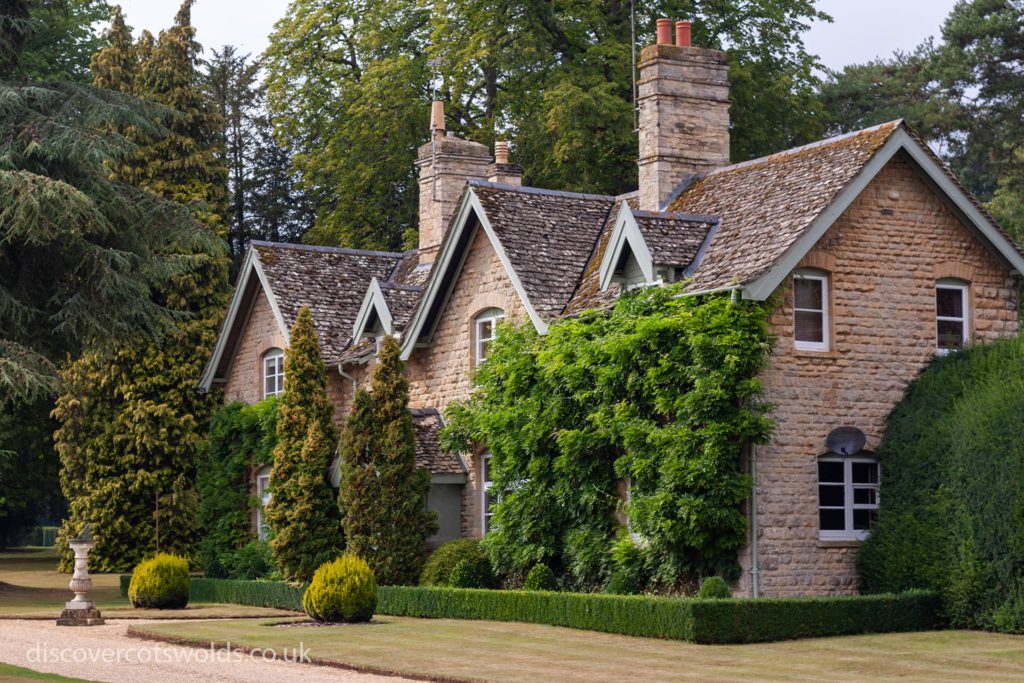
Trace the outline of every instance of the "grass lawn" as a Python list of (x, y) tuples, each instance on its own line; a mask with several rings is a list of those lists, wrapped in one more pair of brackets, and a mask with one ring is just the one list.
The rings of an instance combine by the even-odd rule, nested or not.
[(89, 683), (83, 679), (70, 678), (54, 674), (44, 673), (34, 671), (16, 666), (0, 663), (0, 683), (5, 683), (9, 681), (54, 681), (82, 683)]
[(979, 632), (947, 631), (827, 638), (754, 645), (711, 646), (582, 631), (538, 625), (479, 621), (433, 620), (379, 616), (370, 624), (315, 627), (283, 627), (267, 620), (237, 620), (131, 625), (132, 634), (177, 638), (204, 644), (229, 642), (234, 646), (281, 649), (297, 647), (301, 641), (313, 660), (368, 670), (446, 679), (502, 681), (545, 680), (570, 681), (672, 680), (875, 681), (977, 681), (1024, 680), (1024, 638)]
[[(51, 549), (20, 549), (0, 553), (0, 618), (31, 618), (48, 617), (57, 619), (65, 602), (73, 597), (68, 587), (70, 575), (56, 572), (56, 553)], [(132, 608), (128, 600), (120, 595), (118, 574), (91, 574), (94, 586), (90, 595), (105, 618), (193, 618), (289, 616), (295, 614), (287, 611), (255, 607), (217, 604), (195, 604), (183, 610), (142, 610)]]

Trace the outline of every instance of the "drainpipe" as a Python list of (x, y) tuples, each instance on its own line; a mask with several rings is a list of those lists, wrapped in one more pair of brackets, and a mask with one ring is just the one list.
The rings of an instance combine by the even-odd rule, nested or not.
[(757, 599), (760, 595), (759, 586), (758, 545), (757, 489), (756, 456), (756, 445), (750, 445), (750, 473), (752, 482), (751, 495), (751, 570), (750, 568), (752, 597)]
[(358, 383), (357, 378), (345, 372), (341, 363), (339, 363), (337, 367), (339, 373), (342, 377), (351, 381), (353, 386), (353, 398), (357, 392), (358, 388)]

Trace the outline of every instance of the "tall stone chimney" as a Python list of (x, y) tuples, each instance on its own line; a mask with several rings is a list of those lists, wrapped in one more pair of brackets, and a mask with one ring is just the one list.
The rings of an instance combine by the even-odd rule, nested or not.
[(449, 222), (456, 210), (467, 179), (483, 179), (488, 177), (492, 160), (488, 147), (482, 144), (457, 138), (453, 134), (445, 132), (444, 111), (443, 103), (435, 101), (432, 106), (431, 127), (431, 140), (419, 148), (416, 162), (419, 173), (419, 260), (421, 264), (432, 263), (435, 259)]
[(725, 52), (690, 46), (691, 22), (675, 22), (676, 43), (672, 44), (672, 21), (659, 18), (657, 28), (657, 44), (646, 47), (640, 52), (638, 92), (639, 124), (639, 206), (641, 210), (658, 211), (663, 209), (674, 188), (689, 175), (729, 164), (729, 89), (727, 56)]

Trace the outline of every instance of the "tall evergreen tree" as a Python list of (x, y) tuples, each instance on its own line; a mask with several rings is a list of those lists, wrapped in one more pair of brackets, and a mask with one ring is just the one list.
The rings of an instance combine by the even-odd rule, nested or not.
[(430, 484), (430, 472), (415, 465), (415, 433), (408, 407), (409, 394), (398, 342), (389, 336), (384, 339), (372, 384), (372, 395), (363, 391), (358, 394), (344, 434), (341, 450), (342, 476), (339, 500), (348, 551), (367, 560), (381, 584), (416, 584), (421, 569), (424, 541), (437, 529), (435, 513), (428, 511), (426, 505)]
[(59, 495), (51, 495), (47, 484), (25, 485), (26, 477), (53, 471), (57, 464), (45, 434), (54, 431), (48, 417), (57, 385), (57, 363), (80, 354), (84, 345), (99, 347), (126, 336), (148, 334), (167, 323), (167, 303), (150, 295), (189, 266), (176, 244), (215, 249), (215, 242), (183, 208), (111, 176), (109, 170), (122, 164), (136, 149), (124, 132), (132, 128), (156, 137), (162, 134), (170, 112), (126, 95), (75, 82), (52, 80), (42, 83), (32, 78), (62, 78), (62, 72), (32, 73), (38, 61), (29, 53), (43, 4), (26, 0), (0, 2), (0, 217), (0, 500), (0, 514), (11, 524), (31, 523), (31, 508), (52, 507)]
[[(217, 401), (216, 395), (199, 393), (194, 386), (213, 345), (227, 290), (227, 256), (222, 246), (179, 241), (171, 246), (182, 255), (185, 268), (155, 292), (154, 299), (177, 312), (175, 324), (156, 340), (136, 336), (119, 339), (110, 351), (94, 350), (66, 367), (64, 387), (55, 412), (61, 424), (55, 437), (62, 462), (62, 485), (69, 502), (69, 517), (61, 533), (65, 538), (88, 520), (94, 523), (96, 544), (93, 554), (98, 569), (123, 571), (157, 548), (190, 555), (199, 537), (195, 468), (201, 439)], [(222, 233), (225, 174), (216, 157), (220, 121), (199, 87), (197, 43), (190, 22), (191, 0), (185, 0), (170, 30), (162, 31), (154, 45), (145, 35), (134, 48), (137, 70), (134, 74), (120, 66), (132, 64), (132, 55), (124, 53), (126, 26), (115, 24), (110, 34), (111, 47), (96, 56), (97, 76), (108, 88), (130, 91), (173, 110), (167, 131), (158, 137), (133, 127), (126, 132), (137, 141), (134, 153), (113, 171), (116, 175), (163, 198), (190, 206), (193, 215), (205, 224), (210, 238)]]
[(310, 309), (302, 307), (291, 330), (285, 357), (285, 382), (277, 424), (277, 440), (271, 477), (271, 499), (265, 510), (266, 521), (272, 532), (271, 544), (274, 556), (285, 577), (294, 580), (309, 581), (317, 568), (337, 555), (343, 547), (337, 509), (333, 502), (334, 494), (328, 478), (330, 466), (337, 450), (338, 434), (332, 419), (333, 407), (326, 390), (327, 383), (326, 370), (320, 354), (318, 338)]

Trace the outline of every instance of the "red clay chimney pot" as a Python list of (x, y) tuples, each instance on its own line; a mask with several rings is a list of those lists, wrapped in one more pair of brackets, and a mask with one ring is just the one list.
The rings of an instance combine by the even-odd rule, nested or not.
[(672, 45), (672, 20), (665, 18), (659, 18), (656, 23), (657, 45)]
[(691, 47), (691, 29), (692, 25), (690, 21), (678, 21), (675, 23), (676, 41), (676, 45), (683, 47)]

